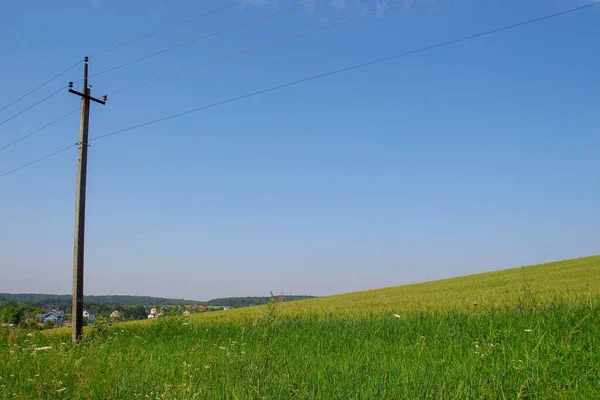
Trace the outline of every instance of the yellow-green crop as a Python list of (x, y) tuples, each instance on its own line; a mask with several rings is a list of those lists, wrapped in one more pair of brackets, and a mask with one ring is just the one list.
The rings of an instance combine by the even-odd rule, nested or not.
[(598, 278), (600, 256), (440, 281), (246, 309), (209, 313), (191, 318), (166, 318), (135, 324), (119, 324), (106, 331), (89, 328), (82, 343), (74, 345), (69, 342), (69, 332), (57, 330), (52, 334), (14, 330), (0, 330), (0, 398), (37, 399), (451, 399), (600, 399), (600, 298)]

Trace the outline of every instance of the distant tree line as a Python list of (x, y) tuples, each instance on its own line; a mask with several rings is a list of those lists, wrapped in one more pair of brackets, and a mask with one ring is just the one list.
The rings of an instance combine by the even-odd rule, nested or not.
[(115, 311), (119, 312), (123, 319), (130, 320), (132, 319), (137, 320), (146, 319), (149, 312), (148, 306), (142, 305), (126, 306), (128, 305), (118, 305), (116, 306), (100, 304), (91, 304), (85, 305), (84, 303), (84, 308), (88, 311), (92, 311), (96, 314), (96, 318), (109, 318), (111, 314)]
[[(271, 297), (267, 296), (268, 297), (240, 297), (218, 298), (206, 302), (206, 305), (211, 306), (245, 307), (261, 305), (268, 304)], [(294, 295), (282, 295), (281, 298), (284, 302), (314, 298), (314, 296)]]
[[(207, 301), (198, 301), (179, 299), (162, 298), (146, 296), (107, 295), (105, 296), (84, 296), (84, 305), (89, 308), (95, 311), (103, 306), (109, 307), (114, 311), (117, 306), (125, 307), (138, 306), (152, 307), (159, 306), (176, 306), (193, 305), (237, 307), (244, 307), (268, 304), (270, 297), (238, 297), (218, 298)], [(72, 295), (34, 294), (16, 294), (0, 293), (0, 304), (5, 302), (11, 300), (23, 305), (34, 305), (44, 308), (52, 306), (70, 310), (72, 299)], [(282, 295), (283, 301), (290, 301), (307, 299), (315, 296), (291, 295)]]
[[(95, 320), (109, 320), (115, 311), (119, 313), (119, 320), (138, 320), (147, 319), (150, 312), (151, 308), (155, 308), (164, 315), (181, 315), (186, 311), (193, 313), (207, 311), (206, 307), (202, 307), (190, 304), (186, 305), (158, 306), (151, 307), (142, 305), (128, 306), (119, 305), (115, 306), (111, 306), (100, 304), (86, 304), (84, 307), (86, 311), (94, 314)], [(46, 306), (41, 307), (37, 305), (24, 304), (20, 304), (13, 300), (9, 299), (0, 303), (0, 323), (5, 324), (18, 325), (22, 327), (36, 327), (40, 329), (52, 327), (50, 326), (44, 326), (36, 319), (36, 315), (41, 314), (45, 314), (51, 310), (61, 310), (65, 312), (67, 322), (71, 317), (71, 305), (62, 307)]]
[[(162, 298), (145, 296), (107, 295), (105, 296), (84, 296), (84, 303), (89, 304), (112, 306), (135, 306), (139, 305), (150, 306), (177, 305), (185, 305), (189, 304), (196, 305), (207, 305), (203, 302), (190, 300)], [(70, 306), (72, 302), (72, 295), (36, 294), (16, 294), (0, 293), (0, 304), (8, 300), (13, 300), (20, 304), (33, 304), (41, 306)]]
[[(156, 308), (157, 316), (163, 315), (168, 316), (219, 310), (228, 307), (236, 308), (268, 304), (270, 297), (239, 297), (219, 298), (204, 302), (171, 299), (139, 296), (86, 296), (84, 300), (84, 309), (94, 314), (96, 321), (108, 321), (116, 310), (120, 320), (136, 320), (147, 319), (152, 308)], [(38, 329), (45, 329), (53, 327), (47, 324), (42, 325), (36, 319), (36, 315), (45, 313), (51, 310), (61, 310), (65, 312), (68, 322), (71, 312), (71, 296), (67, 295), (32, 294), (0, 294), (0, 323), (16, 325)], [(295, 295), (287, 296), (283, 295), (277, 297), (282, 301), (291, 301), (311, 298), (313, 296), (303, 296)]]

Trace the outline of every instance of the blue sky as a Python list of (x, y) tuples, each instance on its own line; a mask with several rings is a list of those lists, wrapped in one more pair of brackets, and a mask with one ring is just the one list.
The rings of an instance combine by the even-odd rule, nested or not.
[[(116, 135), (92, 144), (89, 159), (85, 293), (90, 294), (131, 294), (207, 299), (215, 297), (277, 293), (325, 295), (408, 283), (600, 253), (599, 115), (598, 111), (600, 6), (546, 21), (283, 89)], [(580, 6), (583, 1), (421, 1), (240, 56), (110, 97), (107, 106), (93, 105), (89, 130), (92, 137), (291, 81)], [(8, 2), (0, 16), (3, 58), (0, 108), (85, 56), (228, 3), (220, 0), (169, 2), (158, 1), (72, 0), (57, 3)], [(0, 292), (70, 293), (71, 285), (76, 148), (0, 179)], [(320, 1), (91, 79), (92, 95), (99, 96), (141, 81), (384, 6), (392, 1)], [(91, 59), (91, 74), (176, 44), (294, 4), (293, 0), (249, 2)], [(78, 141), (78, 117), (74, 115), (0, 153), (0, 174)], [(0, 147), (78, 107), (79, 99), (65, 91), (0, 127)], [(0, 114), (2, 121), (82, 75), (81, 66)]]

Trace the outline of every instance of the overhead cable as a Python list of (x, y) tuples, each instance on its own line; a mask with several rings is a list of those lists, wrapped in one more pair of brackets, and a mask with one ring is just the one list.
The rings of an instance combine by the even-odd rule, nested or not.
[(600, 4), (600, 1), (568, 10), (552, 14), (511, 25), (475, 34), (425, 47), (362, 63), (305, 78), (284, 84), (261, 90), (190, 110), (123, 129), (91, 138), (90, 141), (94, 141), (128, 131), (154, 124), (164, 121), (229, 103), (269, 92), (274, 91), (330, 76), (349, 71), (389, 61), (411, 55), (473, 39), (493, 34), (549, 19), (571, 13)]
[(194, 21), (198, 19), (218, 12), (229, 8), (242, 3), (246, 2), (248, 0), (239, 0), (219, 8), (211, 10), (176, 23), (157, 30), (149, 33), (128, 41), (118, 44), (106, 49), (93, 54), (89, 57), (96, 57), (104, 54), (111, 51), (128, 45), (142, 40), (155, 35), (162, 33), (166, 31), (187, 23)]
[(7, 119), (1, 122), (0, 121), (0, 126), (1, 126), (17, 117), (17, 116), (21, 115), (31, 109), (47, 100), (51, 98), (60, 92), (64, 90), (65, 87), (61, 87), (56, 91), (39, 101), (30, 106), (14, 115)]
[(77, 142), (76, 144), (72, 144), (52, 153), (28, 163), (7, 172), (1, 175), (0, 174), (0, 178), (2, 178), (14, 173), (18, 171), (33, 165), (63, 152), (71, 148), (78, 146)]
[(139, 87), (177, 75), (186, 72), (241, 55), (263, 48), (312, 33), (333, 27), (362, 18), (387, 11), (398, 7), (407, 5), (418, 0), (410, 0), (402, 3), (380, 8), (376, 10), (353, 17), (322, 26), (272, 41), (250, 48), (217, 58), (183, 69), (148, 80), (108, 93), (109, 96), (133, 89)]
[[(302, 79), (285, 84), (247, 94), (180, 113), (133, 126), (123, 129), (91, 138), (89, 142), (103, 139), (114, 135), (171, 119), (240, 100), (250, 97), (292, 86), (348, 71), (388, 61), (434, 49), (485, 36), (515, 28), (539, 22), (585, 9), (600, 4), (600, 0), (586, 5), (560, 12), (529, 20), (519, 23), (471, 35), (406, 52), (355, 65)], [(0, 176), (1, 178), (60, 153), (78, 145), (76, 143), (29, 163), (19, 167)]]
[(84, 61), (80, 61), (65, 70), (54, 76), (43, 83), (37, 87), (31, 90), (25, 94), (13, 101), (7, 105), (0, 109), (0, 112), (4, 110), (33, 93), (45, 86), (49, 83), (56, 79), (77, 66), (83, 62)]
[(7, 144), (2, 147), (0, 147), (0, 151), (1, 151), (25, 139), (58, 122), (74, 114), (79, 111), (79, 108), (76, 109), (49, 123), (23, 136)]
[[(239, 0), (226, 5), (200, 14), (154, 31), (136, 38), (123, 42), (93, 54), (89, 57), (97, 57), (114, 50), (131, 44), (164, 32), (174, 28), (201, 18), (227, 9), (245, 2), (248, 0)], [(48, 84), (69, 71), (79, 65), (83, 61), (79, 61), (58, 74), (52, 77), (40, 85), (21, 96), (0, 109), (0, 113)]]
[[(96, 77), (133, 64), (168, 52), (188, 45), (207, 38), (215, 36), (219, 34), (233, 30), (238, 28), (270, 17), (275, 16), (294, 9), (313, 3), (318, 0), (309, 0), (298, 4), (252, 19), (243, 22), (229, 27), (218, 30), (213, 32), (187, 41), (179, 44), (142, 57), (135, 59), (129, 61), (94, 74), (90, 75), (90, 78)], [(80, 79), (74, 82), (80, 82), (83, 79)]]

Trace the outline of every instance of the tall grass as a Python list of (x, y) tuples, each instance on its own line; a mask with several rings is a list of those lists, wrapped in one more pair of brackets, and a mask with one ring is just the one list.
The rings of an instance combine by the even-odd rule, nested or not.
[[(554, 279), (563, 273), (551, 267), (544, 273), (531, 267), (500, 273), (420, 285), (387, 289), (294, 303), (276, 303), (248, 310), (230, 311), (192, 318), (166, 318), (139, 324), (119, 324), (106, 330), (88, 329), (81, 344), (71, 345), (68, 332), (58, 330), (53, 333), (0, 330), (0, 398), (39, 399), (71, 398), (76, 399), (293, 399), (534, 399), (600, 399), (600, 294), (589, 277), (598, 269), (599, 257), (594, 262), (577, 260), (562, 265), (575, 279)], [(492, 297), (481, 295), (484, 287), (496, 294), (504, 292), (506, 281), (512, 286), (510, 294), (490, 304)]]
[(234, 320), (228, 323), (190, 322), (166, 319), (147, 326), (117, 326), (102, 334), (89, 334), (81, 345), (70, 345), (67, 335), (20, 335), (1, 339), (0, 394), (3, 398), (131, 398), (200, 399), (297, 398), (301, 399), (444, 398), (478, 399), (517, 398), (600, 398), (600, 349), (599, 298), (574, 302), (557, 301), (540, 308), (521, 310), (511, 308), (466, 312), (417, 312), (398, 318), (392, 315), (364, 316), (359, 318), (337, 317), (284, 317), (274, 322), (267, 331), (260, 323), (255, 326)]

